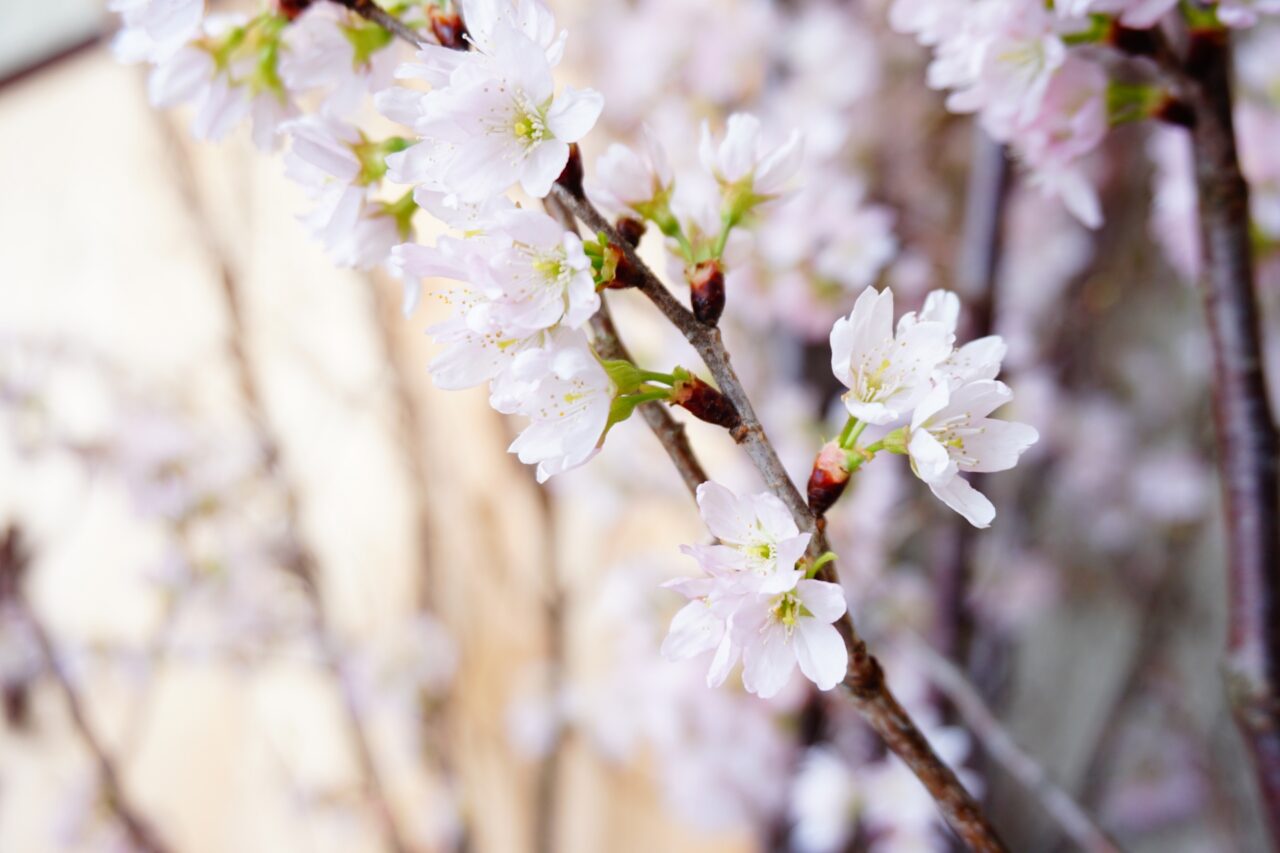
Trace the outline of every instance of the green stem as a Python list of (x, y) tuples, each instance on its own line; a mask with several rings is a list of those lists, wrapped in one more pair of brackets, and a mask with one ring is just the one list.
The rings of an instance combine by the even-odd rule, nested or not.
[(839, 446), (844, 449), (851, 449), (854, 444), (866, 428), (867, 424), (854, 417), (850, 417), (846, 423), (838, 439)]
[(821, 568), (827, 564), (837, 559), (837, 555), (831, 551), (827, 551), (811, 564), (806, 573), (806, 578), (809, 579), (816, 577)]
[(674, 386), (678, 381), (676, 377), (671, 374), (664, 373), (645, 370), (639, 370), (639, 374), (642, 380), (646, 382), (658, 382), (670, 386)]

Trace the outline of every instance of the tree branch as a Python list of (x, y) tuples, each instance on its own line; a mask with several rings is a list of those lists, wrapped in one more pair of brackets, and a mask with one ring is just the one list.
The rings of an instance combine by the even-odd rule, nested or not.
[(93, 758), (106, 804), (123, 827), (132, 845), (145, 853), (166, 853), (169, 849), (125, 792), (115, 761), (93, 728), (78, 692), (62, 665), (53, 640), (22, 592), (20, 580), (30, 562), (18, 527), (10, 526), (0, 541), (0, 599), (12, 604), (36, 643), (46, 670), (52, 675), (59, 687), (74, 727), (83, 745)]
[[(676, 300), (630, 245), (585, 198), (579, 198), (557, 183), (553, 190), (554, 198), (570, 210), (592, 230), (604, 232), (612, 244), (620, 248), (640, 278), (639, 288), (693, 345), (740, 416), (741, 426), (733, 432), (734, 439), (744, 446), (770, 492), (786, 503), (800, 528), (813, 534), (808, 554), (814, 559), (829, 549), (825, 534), (784, 468), (759, 421), (729, 359), (718, 329), (702, 324)], [(928, 790), (952, 830), (974, 851), (1001, 851), (1005, 849), (977, 803), (960, 782), (954, 771), (937, 756), (921, 731), (889, 690), (881, 667), (858, 634), (848, 612), (838, 625), (850, 654), (849, 670), (844, 682), (858, 711), (888, 746), (906, 764)], [(833, 563), (824, 567), (823, 578), (834, 581)], [(668, 451), (679, 467), (682, 461)]]
[(988, 754), (1031, 793), (1067, 836), (1080, 848), (1091, 853), (1118, 853), (1119, 846), (1107, 836), (1072, 797), (1049, 777), (1045, 770), (1016, 743), (985, 703), (978, 691), (954, 664), (921, 639), (912, 643), (911, 649), (923, 665), (931, 682), (944, 693)]
[(1158, 56), (1164, 68), (1178, 79), (1180, 92), (1194, 115), (1192, 133), (1205, 271), (1201, 286), (1213, 355), (1213, 407), (1219, 471), (1224, 498), (1230, 616), (1230, 632), (1226, 671), (1229, 697), (1240, 732), (1253, 762), (1272, 836), (1280, 844), (1280, 447), (1265, 384), (1260, 309), (1255, 295), (1247, 186), (1239, 166), (1232, 117), (1230, 49), (1225, 31), (1193, 31), (1187, 57), (1180, 59), (1164, 44)]
[[(813, 559), (829, 550), (825, 534), (773, 449), (733, 368), (718, 329), (698, 322), (691, 312), (679, 303), (627, 242), (590, 202), (556, 183), (551, 196), (569, 210), (591, 230), (604, 232), (610, 242), (621, 250), (640, 277), (639, 288), (695, 348), (740, 417), (740, 426), (732, 432), (734, 440), (743, 445), (769, 491), (785, 503), (801, 529), (813, 533), (808, 554)], [(858, 635), (848, 612), (838, 624), (850, 653), (850, 669), (844, 681), (858, 710), (896, 756), (903, 760), (931, 794), (949, 826), (973, 851), (1001, 851), (1006, 850), (977, 803), (946, 764), (937, 756), (918, 727), (889, 691), (881, 667)], [(703, 473), (691, 453), (678, 447), (683, 434), (666, 430), (653, 415), (644, 415), (678, 466), (686, 483), (695, 489), (694, 472)], [(343, 4), (371, 20), (378, 20), (369, 9), (371, 0), (344, 0)], [(398, 36), (418, 47), (425, 42), (415, 34), (388, 27)], [(593, 328), (611, 330), (614, 342), (619, 341), (611, 325), (593, 320)], [(833, 564), (827, 564), (821, 576), (835, 581)]]

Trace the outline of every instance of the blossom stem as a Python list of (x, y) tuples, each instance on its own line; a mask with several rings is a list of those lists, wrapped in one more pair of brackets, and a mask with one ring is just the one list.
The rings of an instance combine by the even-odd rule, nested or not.
[(678, 381), (675, 375), (645, 370), (639, 370), (639, 374), (642, 379), (647, 382), (656, 382), (670, 386), (674, 386)]
[(867, 424), (854, 417), (850, 417), (843, 429), (838, 440), (840, 447), (847, 449), (851, 448), (865, 429)]
[(806, 578), (810, 579), (814, 578), (825, 565), (836, 560), (838, 555), (831, 551), (827, 551), (811, 563), (806, 573)]
[(1192, 129), (1201, 236), (1206, 268), (1201, 287), (1214, 359), (1213, 408), (1220, 479), (1224, 494), (1230, 621), (1229, 647), (1225, 669), (1229, 695), (1237, 725), (1252, 760), (1272, 838), (1280, 844), (1280, 446), (1267, 393), (1261, 330), (1261, 313), (1256, 296), (1249, 226), (1248, 186), (1242, 174), (1236, 150), (1230, 72), (1230, 50), (1226, 32), (1218, 29), (1193, 31), (1187, 58), (1179, 58), (1162, 38), (1157, 43), (1157, 59), (1182, 90), (1177, 93), (1195, 115)]

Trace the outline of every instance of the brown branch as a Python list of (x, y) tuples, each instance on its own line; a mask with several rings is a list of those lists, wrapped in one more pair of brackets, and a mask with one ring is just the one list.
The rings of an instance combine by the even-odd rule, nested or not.
[(29, 559), (18, 527), (10, 526), (0, 542), (0, 597), (13, 605), (36, 643), (45, 668), (57, 683), (80, 741), (93, 758), (106, 805), (123, 827), (132, 845), (144, 853), (167, 853), (168, 847), (126, 793), (114, 760), (89, 721), (81, 696), (63, 667), (51, 636), (27, 600), (19, 582), (29, 564)]
[(921, 639), (912, 643), (911, 650), (922, 664), (931, 682), (944, 693), (988, 754), (1032, 794), (1064, 833), (1080, 848), (1091, 853), (1118, 853), (1120, 847), (1105, 834), (1068, 792), (1052, 780), (1040, 764), (1020, 747), (991, 711), (976, 688), (954, 664)]
[(1219, 471), (1224, 498), (1230, 616), (1230, 632), (1226, 671), (1229, 696), (1238, 727), (1251, 757), (1273, 839), (1280, 843), (1280, 447), (1265, 384), (1260, 310), (1255, 292), (1247, 187), (1238, 162), (1232, 117), (1231, 52), (1225, 31), (1194, 31), (1186, 58), (1178, 58), (1165, 44), (1158, 55), (1163, 67), (1180, 81), (1180, 93), (1195, 116), (1192, 131), (1205, 274), (1200, 282), (1213, 353), (1213, 408)]
[[(732, 436), (744, 446), (770, 492), (787, 504), (801, 529), (813, 533), (809, 553), (813, 558), (829, 550), (825, 534), (790, 478), (769, 441), (732, 366), (718, 329), (701, 323), (675, 299), (634, 250), (590, 202), (557, 185), (552, 189), (555, 199), (569, 209), (593, 231), (604, 232), (612, 244), (620, 248), (639, 277), (638, 287), (693, 345), (739, 414), (741, 425)], [(850, 652), (849, 670), (844, 682), (858, 711), (888, 746), (905, 763), (928, 790), (951, 829), (974, 851), (1000, 851), (1005, 849), (977, 803), (960, 782), (954, 771), (937, 756), (921, 731), (889, 690), (879, 663), (870, 653), (859, 635), (848, 612), (838, 625)], [(831, 563), (825, 567), (824, 578), (835, 581)], [(668, 450), (679, 466), (685, 460)], [(618, 340), (610, 324), (611, 339)]]
[[(743, 445), (769, 491), (788, 507), (800, 528), (813, 534), (808, 552), (813, 559), (829, 550), (825, 534), (772, 447), (733, 368), (717, 328), (700, 323), (689, 310), (679, 303), (638, 255), (635, 250), (584, 196), (576, 195), (557, 182), (551, 196), (594, 232), (603, 232), (614, 246), (619, 247), (637, 275), (639, 288), (694, 347), (738, 413), (741, 426), (733, 431), (733, 439)], [(973, 851), (1004, 851), (1004, 846), (976, 802), (949, 767), (937, 755), (917, 726), (889, 690), (880, 665), (858, 635), (848, 612), (838, 625), (850, 651), (850, 666), (844, 684), (850, 691), (855, 706), (893, 753), (903, 760), (930, 793), (949, 826)], [(695, 489), (694, 472), (702, 473), (690, 453), (680, 448), (681, 433), (665, 430), (654, 415), (644, 415), (678, 466), (686, 483)], [(343, 3), (373, 21), (370, 0), (349, 0)], [(417, 47), (424, 41), (416, 35), (392, 31)], [(620, 346), (615, 329), (593, 320), (594, 328), (607, 330)], [(827, 564), (821, 576), (834, 581), (833, 564)]]
[(397, 37), (417, 47), (434, 43), (419, 32), (408, 26), (398, 18), (383, 9), (371, 0), (331, 0), (336, 4), (347, 8), (364, 18), (384, 28)]
[(247, 348), (247, 334), (240, 281), (216, 235), (216, 231), (201, 202), (188, 156), (169, 119), (158, 123), (175, 158), (175, 182), (184, 201), (198, 221), (199, 232), (204, 236), (208, 253), (218, 269), (220, 289), (229, 328), (227, 343), (238, 383), (268, 471), (277, 484), (285, 503), (286, 551), (282, 556), (285, 568), (298, 578), (312, 608), (312, 631), (324, 666), (329, 672), (338, 691), (345, 725), (355, 751), (364, 787), (372, 803), (388, 847), (396, 853), (405, 853), (409, 850), (385, 792), (360, 711), (331, 627), (324, 597), (318, 585), (318, 560), (299, 530), (300, 504), (297, 490), (281, 462), (281, 444), (268, 417), (264, 399)]

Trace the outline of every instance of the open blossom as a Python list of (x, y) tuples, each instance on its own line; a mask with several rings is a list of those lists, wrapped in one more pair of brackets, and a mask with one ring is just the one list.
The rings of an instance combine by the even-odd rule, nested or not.
[(323, 106), (325, 112), (342, 116), (356, 112), (367, 94), (387, 88), (392, 84), (397, 63), (397, 51), (391, 34), (375, 24), (368, 23), (332, 3), (318, 2), (311, 5), (287, 27), (282, 38), (284, 48), (280, 61), (280, 74), (287, 88), (292, 91), (322, 90), (327, 93)]
[(570, 144), (578, 141), (594, 126), (604, 103), (595, 91), (567, 88), (556, 94), (548, 47), (503, 17), (497, 17), (483, 38), (488, 51), (463, 54), (429, 46), (419, 54), (420, 63), (402, 67), (399, 75), (428, 81), (436, 88), (416, 97), (416, 106), (405, 105), (414, 96), (394, 95), (379, 98), (382, 109), (413, 118), (412, 126), (422, 139), (414, 155), (407, 155), (403, 160), (417, 164), (405, 177), (439, 192), (455, 193), (473, 203), (505, 192), (517, 184), (534, 197), (544, 197), (568, 162)]
[(490, 402), (501, 412), (526, 416), (532, 421), (512, 443), (509, 450), (527, 464), (537, 464), (537, 482), (544, 482), (552, 476), (583, 464), (596, 454), (605, 436), (617, 388), (593, 353), (582, 331), (561, 330), (545, 348), (527, 350), (514, 358), (508, 381), (495, 389)]
[(817, 580), (800, 580), (793, 590), (773, 596), (761, 597), (746, 605), (735, 615), (732, 627), (735, 640), (742, 648), (744, 689), (766, 699), (778, 694), (787, 683), (798, 664), (801, 672), (821, 690), (831, 690), (843, 680), (847, 672), (848, 654), (842, 638), (833, 623), (844, 615), (847, 607), (843, 592), (837, 584)]
[(1054, 30), (1054, 17), (1043, 5), (1032, 0), (982, 0), (969, 6), (961, 28), (943, 41), (929, 69), (929, 82), (932, 87), (953, 90), (947, 101), (948, 108), (957, 112), (978, 112), (984, 127), (997, 139), (1008, 140), (1017, 126), (1035, 116), (1054, 73), (1065, 60), (1066, 47)]
[(118, 58), (123, 62), (159, 61), (172, 54), (197, 32), (204, 13), (204, 0), (110, 0), (108, 9), (122, 16), (123, 26), (113, 42), (113, 49)]
[(803, 156), (802, 139), (798, 131), (793, 131), (784, 144), (771, 149), (761, 136), (760, 120), (751, 114), (737, 113), (729, 117), (724, 138), (716, 145), (713, 139), (708, 124), (703, 124), (698, 156), (704, 168), (713, 175), (722, 186), (736, 190), (743, 197), (771, 198), (783, 192), (800, 167)]
[(739, 497), (719, 484), (707, 482), (697, 489), (701, 515), (720, 545), (686, 546), (683, 550), (698, 561), (705, 577), (681, 579), (665, 584), (690, 600), (673, 620), (661, 651), (670, 659), (684, 659), (715, 650), (707, 680), (712, 687), (721, 684), (740, 657), (743, 662), (743, 687), (767, 699), (784, 688), (796, 666), (822, 690), (831, 689), (844, 678), (848, 656), (842, 639), (832, 623), (844, 614), (846, 606), (842, 590), (834, 584), (808, 579), (796, 567), (808, 544), (809, 534), (800, 534), (783, 502), (768, 493)]
[[(286, 174), (302, 186), (317, 203), (312, 211), (300, 218), (309, 231), (322, 242), (336, 265), (359, 269), (369, 269), (387, 260), (393, 247), (408, 238), (413, 206), (387, 204), (374, 198), (378, 170), (383, 168), (379, 146), (366, 140), (355, 127), (321, 116), (310, 116), (283, 125), (293, 144), (285, 157)], [(362, 162), (362, 155), (371, 162)]]
[[(994, 379), (998, 374), (1008, 347), (1001, 335), (989, 335), (968, 342), (952, 351), (935, 369), (934, 381), (944, 381), (953, 389), (980, 379)], [(957, 329), (961, 307), (959, 298), (954, 292), (940, 289), (929, 292), (920, 312), (908, 312), (899, 320), (899, 333), (917, 322), (938, 322), (953, 338)]]
[[(250, 21), (236, 15), (214, 15), (204, 19), (199, 36), (156, 65), (149, 80), (149, 95), (153, 106), (168, 108), (191, 102), (195, 109), (191, 132), (199, 139), (217, 140), (223, 138), (246, 117), (252, 118), (254, 143), (261, 149), (268, 150), (275, 148), (279, 126), (298, 112), (290, 95), (275, 75), (277, 62), (269, 49), (271, 41), (278, 40), (282, 20), (266, 14)], [(229, 43), (236, 46), (228, 56), (214, 55)]]
[(953, 334), (943, 323), (933, 320), (902, 323), (895, 336), (893, 325), (893, 295), (891, 290), (878, 291), (869, 286), (859, 297), (850, 316), (836, 321), (831, 333), (832, 367), (835, 376), (849, 389), (842, 397), (849, 414), (869, 424), (886, 425), (900, 419), (929, 392), (932, 373), (951, 354)]
[(590, 196), (606, 209), (616, 213), (632, 212), (644, 217), (653, 214), (655, 203), (664, 203), (673, 190), (673, 172), (665, 152), (658, 141), (646, 130), (644, 134), (644, 146), (641, 153), (619, 143), (613, 143), (597, 161), (594, 180), (589, 181), (587, 189)]
[(722, 485), (705, 481), (697, 488), (697, 499), (703, 521), (720, 544), (686, 546), (681, 550), (697, 559), (704, 569), (713, 574), (740, 572), (749, 575), (762, 592), (779, 592), (791, 589), (803, 574), (795, 568), (809, 544), (810, 534), (800, 532), (790, 512), (778, 498), (768, 493), (738, 497)]
[(533, 331), (561, 324), (577, 328), (599, 309), (600, 299), (595, 288), (591, 263), (584, 251), (581, 239), (545, 213), (537, 210), (513, 209), (496, 217), (491, 231), (505, 240), (507, 246), (490, 262), (488, 276), (498, 300), (495, 305), (495, 320), (505, 327)]
[(981, 473), (1003, 471), (1014, 467), (1022, 453), (1039, 439), (1037, 431), (1029, 425), (989, 418), (990, 413), (1013, 399), (1005, 383), (985, 379), (972, 382), (953, 391), (945, 385), (936, 385), (914, 411), (907, 438), (907, 449), (913, 470), (930, 488), (937, 497), (977, 527), (988, 527), (996, 514), (991, 502), (960, 476), (960, 472)]

